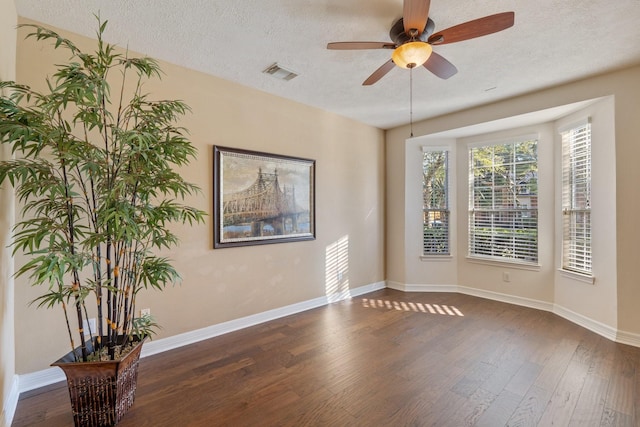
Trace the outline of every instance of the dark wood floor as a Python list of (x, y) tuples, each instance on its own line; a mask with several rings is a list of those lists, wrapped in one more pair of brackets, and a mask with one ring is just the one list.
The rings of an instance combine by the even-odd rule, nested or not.
[[(406, 293), (384, 290), (226, 335), (141, 360), (136, 402), (118, 425), (127, 426), (565, 426), (640, 426), (640, 349), (614, 343), (550, 313), (463, 295), (444, 293)], [(21, 396), (13, 426), (68, 426), (73, 425), (66, 385), (59, 384)]]

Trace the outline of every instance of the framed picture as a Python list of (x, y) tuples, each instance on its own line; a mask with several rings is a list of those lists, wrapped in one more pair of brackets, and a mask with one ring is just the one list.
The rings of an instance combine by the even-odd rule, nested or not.
[(214, 145), (214, 248), (289, 242), (315, 239), (315, 160), (223, 147)]

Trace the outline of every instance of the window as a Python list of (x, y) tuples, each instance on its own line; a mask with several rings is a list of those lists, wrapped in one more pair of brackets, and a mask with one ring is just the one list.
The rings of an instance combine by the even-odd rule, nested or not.
[(562, 202), (563, 224), (563, 244), (562, 269), (581, 273), (592, 274), (591, 257), (591, 124), (586, 121), (561, 132), (562, 142), (562, 183), (563, 189)]
[(449, 233), (450, 215), (448, 197), (448, 150), (431, 150), (424, 147), (423, 159), (423, 255), (450, 255)]
[(508, 143), (470, 147), (469, 256), (512, 262), (538, 263), (538, 186), (537, 139), (528, 139)]

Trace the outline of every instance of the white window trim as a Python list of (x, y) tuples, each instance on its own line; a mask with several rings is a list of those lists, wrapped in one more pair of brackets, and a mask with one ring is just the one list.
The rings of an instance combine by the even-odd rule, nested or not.
[(563, 277), (574, 280), (594, 285), (596, 280), (595, 276), (582, 273), (562, 268), (557, 269)]
[[(564, 171), (561, 159), (559, 171), (560, 183), (560, 191), (561, 199), (560, 203), (561, 215), (561, 228), (560, 239), (561, 243), (560, 256), (560, 266), (558, 269), (564, 277), (574, 280), (590, 284), (595, 284), (595, 276), (590, 272), (577, 271), (564, 268), (564, 256), (563, 241), (564, 229), (562, 216), (564, 208), (562, 200), (562, 196), (564, 192), (564, 182), (563, 177)], [(567, 132), (579, 127), (592, 123), (591, 115), (587, 115), (556, 128), (556, 131), (560, 138), (560, 158), (562, 158), (564, 147), (562, 141), (562, 133)], [(593, 258), (592, 260), (592, 268), (593, 266)]]
[(559, 134), (569, 131), (577, 127), (579, 127), (589, 123), (593, 123), (590, 116), (585, 116), (579, 119), (573, 120), (569, 123), (564, 125), (557, 128), (556, 131)]
[[(541, 266), (539, 263), (540, 253), (539, 254), (540, 247), (538, 243), (538, 261), (534, 262), (525, 262), (520, 260), (512, 259), (499, 260), (494, 258), (486, 258), (482, 256), (469, 253), (469, 240), (470, 230), (467, 226), (467, 252), (466, 259), (471, 262), (479, 264), (494, 265), (506, 267), (518, 268), (528, 270), (540, 270)], [(531, 132), (533, 133), (517, 134), (509, 137), (483, 140), (479, 140), (467, 143), (467, 159), (469, 159), (471, 150), (475, 148), (511, 144), (533, 140), (540, 142), (540, 132)], [(468, 223), (469, 213), (473, 210), (467, 200), (467, 223)], [(469, 175), (472, 172), (467, 160), (467, 167)], [(470, 188), (467, 182), (468, 193), (470, 198)], [(538, 234), (540, 225), (538, 221)]]
[(465, 258), (470, 262), (476, 264), (482, 264), (486, 265), (525, 270), (534, 271), (540, 271), (542, 266), (538, 263), (534, 263), (524, 262), (517, 260), (498, 260), (493, 258), (485, 257), (474, 255), (469, 255)]
[(442, 261), (449, 262), (453, 260), (454, 259), (453, 255), (449, 254), (438, 255), (434, 254), (429, 254), (431, 255), (422, 255), (419, 257), (421, 261), (425, 262)]
[(423, 146), (422, 145), (421, 150), (423, 153), (427, 152), (442, 151), (446, 151), (451, 152), (451, 147), (447, 145), (432, 145), (434, 146), (428, 145), (430, 146)]
[(517, 134), (512, 137), (496, 139), (492, 139), (469, 142), (467, 145), (467, 152), (473, 148), (493, 146), (514, 143), (523, 142), (531, 140), (535, 140), (539, 141), (540, 137), (540, 133), (534, 132), (536, 133), (521, 134)]
[[(449, 219), (448, 235), (449, 243), (448, 241), (449, 252), (441, 255), (437, 254), (424, 254), (422, 245), (419, 257), (421, 261), (451, 261), (454, 257), (455, 246), (453, 230), (455, 226), (454, 221), (455, 217), (454, 213), (455, 197), (455, 152), (452, 146), (447, 144), (435, 144), (433, 145), (421, 145), (421, 153), (441, 151), (447, 152), (448, 159), (447, 164), (447, 191)], [(423, 223), (421, 220), (421, 227), (423, 227)]]

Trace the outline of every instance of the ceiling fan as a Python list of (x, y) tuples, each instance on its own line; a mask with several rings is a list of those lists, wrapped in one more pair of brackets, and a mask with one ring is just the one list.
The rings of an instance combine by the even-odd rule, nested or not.
[(334, 42), (328, 43), (327, 49), (340, 50), (381, 49), (393, 49), (392, 58), (376, 70), (364, 81), (362, 85), (371, 85), (375, 83), (390, 71), (395, 65), (404, 68), (412, 68), (422, 65), (437, 76), (443, 79), (447, 79), (456, 74), (458, 69), (446, 59), (432, 50), (432, 45), (439, 45), (458, 42), (498, 32), (513, 26), (514, 22), (514, 12), (504, 12), (469, 21), (434, 33), (435, 26), (434, 21), (429, 18), (430, 0), (404, 0), (403, 15), (392, 27), (389, 34), (392, 42), (372, 42), (368, 41)]

